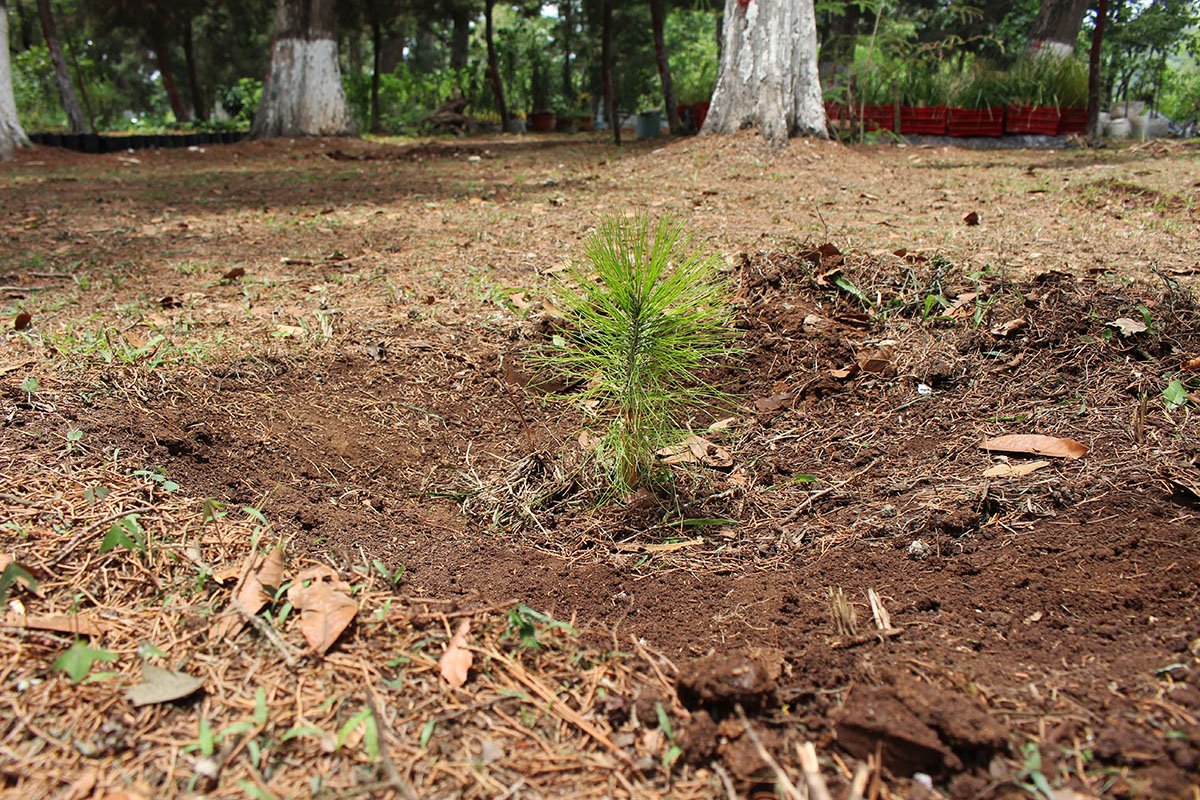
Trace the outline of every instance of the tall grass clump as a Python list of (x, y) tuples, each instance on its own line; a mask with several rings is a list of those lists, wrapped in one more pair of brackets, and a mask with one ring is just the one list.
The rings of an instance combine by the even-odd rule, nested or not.
[(721, 257), (704, 250), (679, 222), (668, 217), (655, 222), (644, 216), (631, 219), (609, 218), (586, 241), (583, 259), (572, 264), (549, 294), (570, 323), (536, 359), (541, 367), (587, 386), (581, 399), (592, 401), (605, 428), (596, 455), (608, 478), (610, 494), (621, 494), (654, 481), (657, 451), (685, 437), (687, 412), (722, 401), (720, 388), (704, 382), (702, 374), (734, 352), (736, 335), (731, 285), (721, 274)]

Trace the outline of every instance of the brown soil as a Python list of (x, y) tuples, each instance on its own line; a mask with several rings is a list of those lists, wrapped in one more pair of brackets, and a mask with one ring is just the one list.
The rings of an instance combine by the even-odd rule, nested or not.
[[(159, 468), (193, 497), (261, 508), (298, 553), (403, 566), (407, 593), (493, 607), (513, 599), (576, 625), (592, 647), (635, 639), (669, 659), (685, 763), (720, 763), (744, 789), (769, 775), (745, 725), (753, 718), (769, 751), (790, 762), (801, 738), (851, 764), (881, 756), (884, 773), (902, 781), (921, 771), (955, 797), (1014, 796), (1033, 741), (1046, 775), (1086, 796), (1191, 798), (1200, 782), (1200, 621), (1197, 616), (1199, 452), (1195, 400), (1170, 410), (1161, 395), (1187, 360), (1200, 354), (1194, 173), (1198, 150), (986, 154), (796, 143), (779, 155), (746, 138), (615, 149), (573, 137), (529, 145), (509, 139), (395, 146), (361, 142), (246, 143), (197, 154), (138, 155), (141, 164), (39, 151), (1, 172), (9, 302), (32, 312), (42, 347), (10, 333), (4, 392), (4, 447), (35, 453), (70, 429), (136, 468)], [(594, 507), (595, 485), (561, 478), (581, 463), (581, 417), (566, 390), (546, 396), (525, 386), (520, 353), (548, 335), (536, 275), (572, 254), (598, 212), (624, 206), (682, 214), (730, 258), (747, 354), (716, 376), (739, 400), (738, 420), (721, 442), (736, 458), (732, 469), (680, 472), (664, 505)], [(1018, 432), (1073, 438), (1090, 451), (1020, 477), (984, 477), (1004, 456), (981, 449), (984, 438)], [(138, 355), (107, 361), (78, 343), (101, 325)], [(33, 364), (54, 396), (54, 413), (26, 402), (18, 384)], [(832, 595), (842, 591), (857, 619), (834, 626)], [(866, 594), (877, 592), (892, 626), (878, 631)], [(1123, 317), (1150, 324), (1127, 336), (1109, 323)], [(654, 699), (643, 699), (637, 718), (654, 717)]]

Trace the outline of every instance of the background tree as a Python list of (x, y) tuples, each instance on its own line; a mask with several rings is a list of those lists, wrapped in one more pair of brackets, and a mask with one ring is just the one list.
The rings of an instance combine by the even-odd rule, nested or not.
[(726, 0), (723, 28), (723, 47), (719, 75), (710, 110), (703, 129), (705, 133), (731, 134), (747, 126), (756, 126), (768, 141), (782, 145), (791, 136), (806, 133), (826, 138), (826, 119), (818, 73), (816, 30), (813, 0), (780, 0), (769, 2)]
[(663, 0), (648, 0), (651, 14), (655, 56), (661, 83), (666, 115), (670, 131), (675, 134), (682, 133), (682, 126), (679, 117), (677, 100), (675, 94), (664, 36), (664, 17)]
[[(55, 24), (48, 0), (36, 0), (44, 38), (52, 60), (64, 110), (66, 114), (71, 133), (83, 133), (87, 131), (87, 127), (70, 72), (60, 46)], [(7, 37), (5, 43), (7, 50)]]
[(269, 71), (250, 134), (256, 138), (314, 135), (355, 135), (356, 131), (348, 108), (340, 74), (336, 33), (336, 8), (334, 0), (277, 0), (274, 29), (275, 37)]
[(1031, 34), (1025, 49), (1026, 57), (1047, 54), (1059, 57), (1066, 57), (1072, 54), (1079, 36), (1084, 17), (1090, 6), (1091, 0), (1042, 0), (1039, 12), (1034, 22)]
[(5, 0), (0, 0), (0, 159), (10, 159), (15, 147), (27, 147), (31, 144), (22, 127), (18, 115), (14, 97), (10, 64), (10, 54), (8, 42), (8, 13)]

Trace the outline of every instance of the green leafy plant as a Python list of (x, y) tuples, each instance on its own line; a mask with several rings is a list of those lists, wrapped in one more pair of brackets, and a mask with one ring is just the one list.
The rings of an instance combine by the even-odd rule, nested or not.
[(117, 660), (117, 655), (104, 650), (91, 648), (81, 642), (77, 641), (67, 650), (62, 653), (52, 664), (52, 669), (65, 671), (73, 683), (77, 684), (87, 676), (95, 661), (111, 662)]
[(596, 451), (609, 476), (611, 489), (619, 493), (639, 487), (653, 475), (656, 450), (682, 439), (684, 411), (722, 399), (719, 389), (698, 381), (696, 376), (732, 352), (735, 335), (730, 286), (720, 274), (720, 257), (703, 251), (679, 223), (666, 217), (654, 224), (645, 216), (634, 219), (611, 218), (603, 222), (585, 245), (585, 259), (570, 266), (563, 281), (550, 294), (574, 330), (559, 336), (534, 359), (542, 366), (588, 386), (582, 398), (598, 402), (597, 413), (608, 428)]

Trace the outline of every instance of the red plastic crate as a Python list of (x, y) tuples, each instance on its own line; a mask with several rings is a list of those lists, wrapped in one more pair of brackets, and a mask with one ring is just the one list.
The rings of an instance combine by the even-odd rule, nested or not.
[(1057, 135), (1060, 123), (1060, 110), (1055, 107), (1033, 107), (1017, 105), (1011, 105), (1006, 108), (1005, 125), (1005, 132), (1013, 134), (1028, 134)]
[(972, 109), (950, 108), (948, 112), (948, 132), (950, 136), (1001, 136), (1004, 129), (1004, 106), (997, 106), (986, 109)]
[(830, 121), (840, 120), (846, 117), (846, 110), (844, 104), (834, 101), (826, 101), (824, 106), (827, 117)]
[(867, 105), (861, 107), (861, 118), (865, 125), (865, 130), (879, 130), (894, 131), (894, 107), (890, 105)]
[(1086, 134), (1087, 130), (1088, 116), (1088, 109), (1073, 107), (1060, 109), (1060, 119), (1057, 134)]
[(900, 111), (900, 133), (905, 134), (946, 135), (947, 125), (948, 106), (941, 105), (930, 107), (909, 107), (901, 106)]

